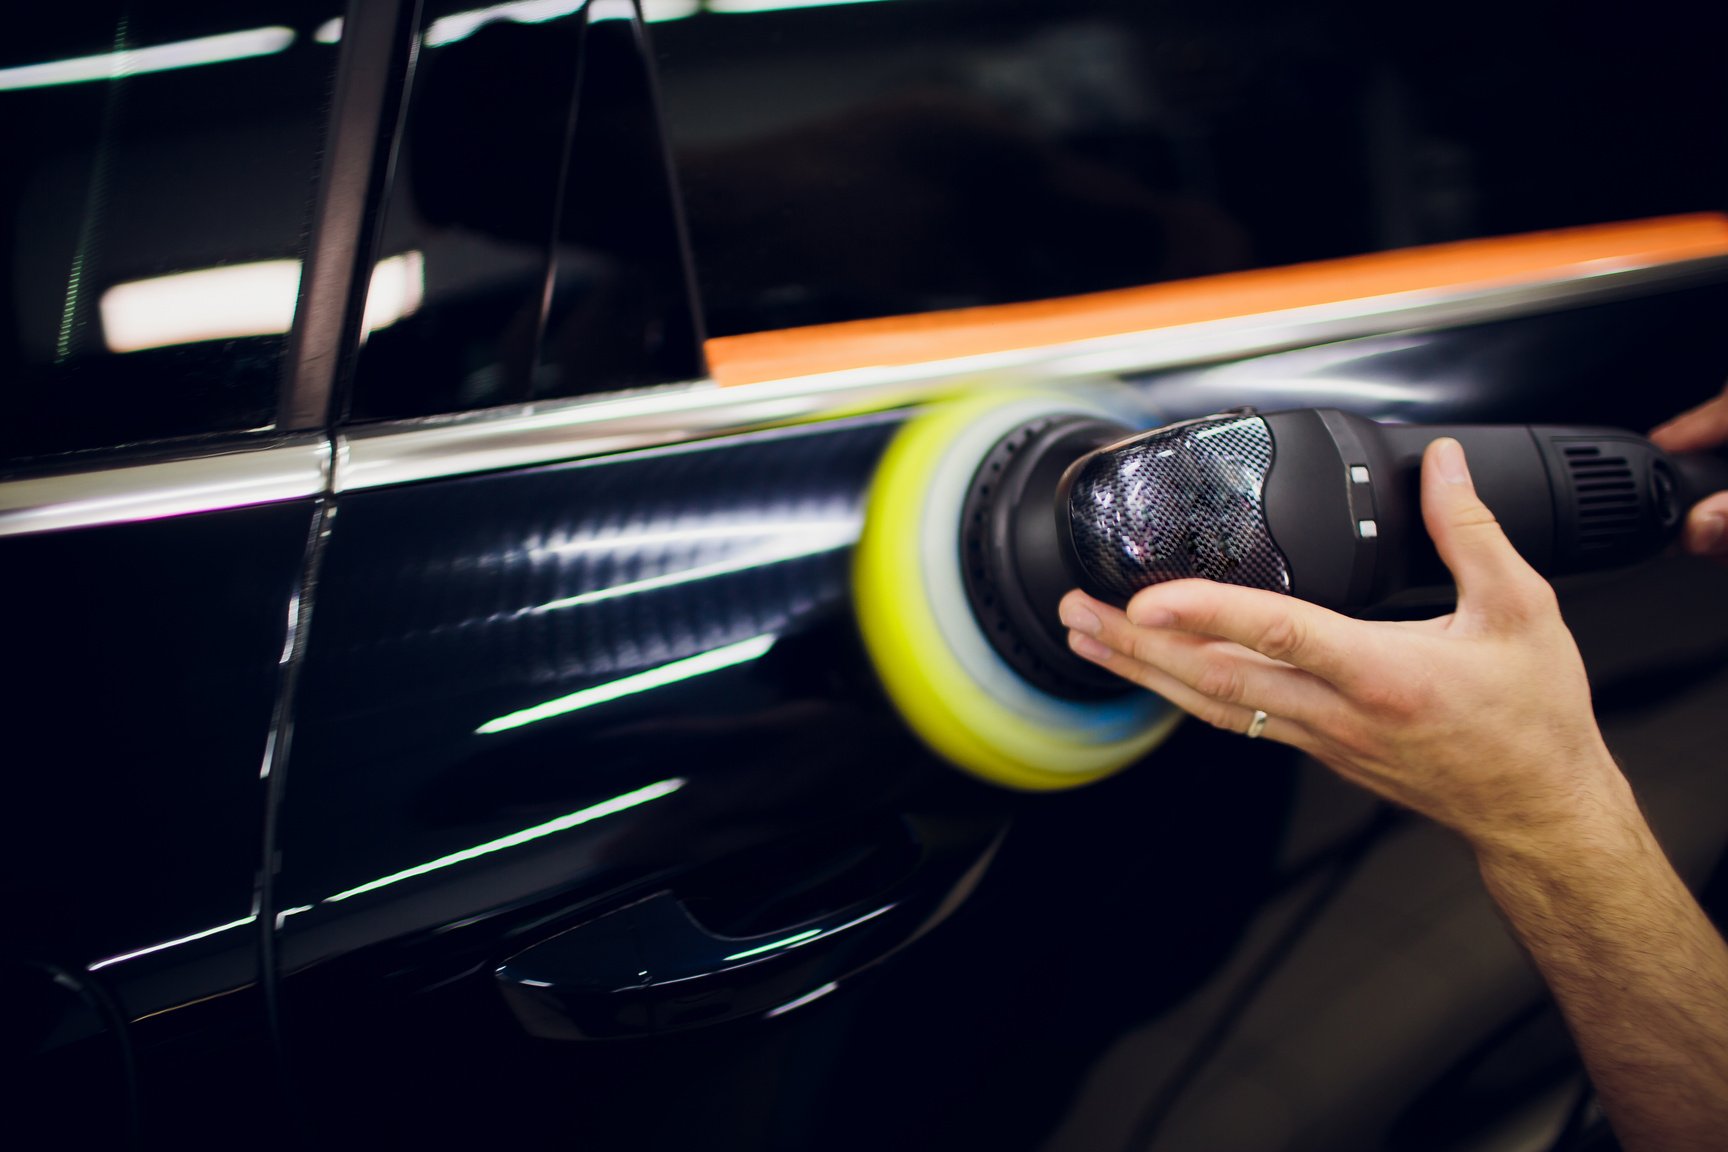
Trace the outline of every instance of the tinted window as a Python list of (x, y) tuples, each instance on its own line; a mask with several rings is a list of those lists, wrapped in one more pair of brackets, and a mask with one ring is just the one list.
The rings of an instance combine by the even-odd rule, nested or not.
[(1475, 236), (1722, 207), (1728, 203), (1728, 97), (1721, 54), (1728, 9), (1659, 0), (1602, 20), (1558, 2), (1473, 0), (1436, 8), (1323, 0), (1182, 0), (903, 0), (812, 6), (769, 0), (695, 0), (646, 6), (672, 18), (654, 26), (665, 103), (710, 335), (1060, 295)]
[(0, 458), (15, 460), (145, 440), (266, 428), (274, 420), (288, 330), (293, 317), (320, 137), (336, 52), (317, 32), (341, 8), (337, 0), (277, 0), (238, 7), (205, 0), (35, 5), (0, 38), (0, 379)]
[(472, 9), (464, 0), (428, 3), (364, 326), (366, 330), (350, 412), (359, 419), (415, 416), (685, 379), (700, 375), (701, 366), (666, 164), (654, 112), (646, 53), (629, 0), (573, 0)]

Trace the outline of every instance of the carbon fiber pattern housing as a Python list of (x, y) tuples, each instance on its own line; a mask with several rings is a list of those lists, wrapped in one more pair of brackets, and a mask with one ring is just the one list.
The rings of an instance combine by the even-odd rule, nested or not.
[(1292, 587), (1288, 563), (1269, 533), (1261, 493), (1273, 459), (1273, 440), (1264, 419), (1251, 415), (1232, 415), (1193, 421), (1150, 432), (1084, 457), (1073, 466), (1065, 507), (1082, 586), (1093, 595), (1120, 605), (1143, 587), (1168, 580), (1197, 577), (1288, 593)]

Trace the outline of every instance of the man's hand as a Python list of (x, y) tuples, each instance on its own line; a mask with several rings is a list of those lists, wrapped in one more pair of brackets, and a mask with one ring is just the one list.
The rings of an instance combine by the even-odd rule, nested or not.
[(1561, 619), (1551, 587), (1518, 555), (1472, 487), (1462, 449), (1453, 439), (1431, 444), (1422, 464), (1422, 504), (1427, 527), (1460, 589), (1456, 610), (1449, 616), (1414, 623), (1358, 621), (1277, 593), (1197, 580), (1166, 583), (1143, 590), (1122, 613), (1075, 590), (1064, 599), (1061, 610), (1073, 650), (1221, 728), (1243, 733), (1257, 708), (1271, 715), (1263, 734), (1299, 748), (1376, 793), (1427, 815), (1463, 834), (1479, 850), (1526, 851), (1604, 820), (1619, 824), (1636, 806), (1596, 727), (1581, 658)]
[[(1676, 453), (1709, 451), (1728, 443), (1728, 386), (1719, 395), (1663, 424), (1650, 433), (1650, 439), (1665, 451)], [(1693, 554), (1728, 557), (1728, 492), (1720, 492), (1696, 504), (1689, 515), (1684, 534), (1684, 547)]]
[[(1557, 997), (1621, 1144), (1631, 1152), (1719, 1149), (1728, 1125), (1728, 949), (1667, 861), (1597, 731), (1580, 656), (1560, 617), (1552, 589), (1517, 554), (1473, 489), (1458, 442), (1443, 438), (1430, 445), (1422, 466), (1422, 506), (1428, 530), (1460, 589), (1454, 614), (1416, 623), (1364, 623), (1279, 594), (1202, 581), (1171, 582), (1141, 591), (1122, 613), (1074, 591), (1061, 603), (1073, 650), (1157, 692), (1216, 726), (1243, 733), (1258, 709), (1270, 714), (1264, 735), (1297, 746), (1380, 795), (1424, 813), (1462, 833), (1476, 851), (1484, 882)], [(1728, 420), (1728, 397), (1683, 420)]]
[[(1257, 709), (1271, 715), (1263, 735), (1298, 747), (1382, 796), (1424, 813), (1462, 833), (1475, 850), (1485, 885), (1555, 993), (1616, 1133), (1628, 1152), (1720, 1149), (1728, 1124), (1728, 949), (1667, 861), (1595, 727), (1583, 665), (1548, 585), (1517, 554), (1473, 489), (1458, 442), (1443, 438), (1430, 445), (1423, 462), (1422, 503), (1428, 530), (1460, 589), (1454, 614), (1416, 624), (1357, 621), (1280, 594), (1202, 581), (1171, 582), (1144, 590), (1121, 612), (1074, 591), (1061, 606), (1074, 650), (1222, 728), (1244, 733)], [(1728, 419), (1728, 399), (1719, 399), (1700, 420)]]

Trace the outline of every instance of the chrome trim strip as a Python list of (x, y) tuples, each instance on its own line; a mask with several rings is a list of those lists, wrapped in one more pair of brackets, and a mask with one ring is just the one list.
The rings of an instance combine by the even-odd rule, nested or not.
[(1054, 379), (1104, 377), (1252, 356), (1351, 338), (1485, 322), (1728, 278), (1728, 256), (1641, 266), (1604, 261), (1600, 270), (1545, 282), (1491, 286), (1466, 292), (1412, 292), (1119, 335), (1044, 347), (904, 366), (881, 366), (722, 388), (707, 380), (621, 395), (356, 429), (330, 443), (320, 436), (204, 457), (0, 481), (0, 537), (146, 520), (609, 454), (808, 420), (851, 410), (882, 409), (984, 386), (1046, 385)]
[(321, 438), (230, 452), (220, 455), (116, 467), (98, 471), (18, 479), (0, 483), (0, 537), (147, 520), (270, 503), (322, 494), (328, 486), (330, 446)]
[(339, 437), (334, 491), (353, 491), (493, 470), (584, 458), (796, 422), (850, 409), (888, 407), (983, 386), (1048, 384), (1051, 380), (1133, 373), (1268, 353), (1344, 339), (1478, 323), (1634, 295), (1654, 287), (1671, 288), (1728, 276), (1728, 256), (1704, 259), (1639, 266), (1603, 261), (1600, 270), (1552, 281), (1499, 285), (1462, 292), (1424, 290), (1098, 338), (1065, 344), (902, 366), (872, 367), (721, 388), (708, 380), (618, 396), (471, 414), (448, 419), (356, 429)]

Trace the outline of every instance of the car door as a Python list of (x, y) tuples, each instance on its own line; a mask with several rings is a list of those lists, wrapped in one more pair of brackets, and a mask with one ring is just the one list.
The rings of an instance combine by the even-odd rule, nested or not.
[(268, 1020), (261, 902), (267, 793), (279, 743), (285, 661), (296, 643), (298, 593), (328, 474), (328, 437), (292, 416), (293, 317), (336, 51), (312, 35), (334, 6), (279, 4), (242, 25), (218, 6), (171, 2), (40, 13), (8, 37), (0, 67), (0, 116), (7, 160), (0, 175), (0, 366), (0, 649), (6, 658), (3, 930), (8, 1142), (80, 1145), (205, 1141), (252, 1118), (275, 1099)]

